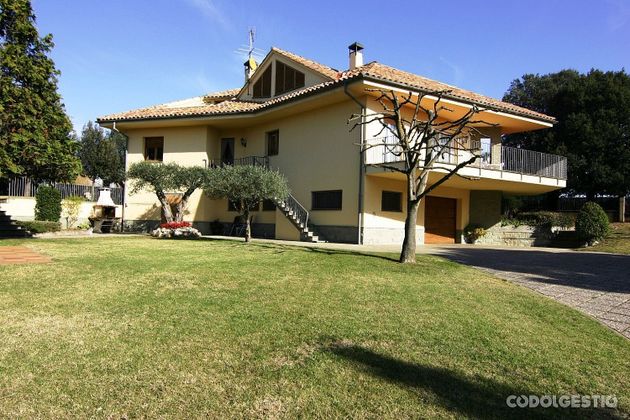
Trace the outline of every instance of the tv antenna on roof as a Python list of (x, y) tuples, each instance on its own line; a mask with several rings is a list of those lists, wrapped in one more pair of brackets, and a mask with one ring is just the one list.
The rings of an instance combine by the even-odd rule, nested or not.
[(253, 57), (254, 59), (259, 60), (263, 58), (266, 53), (262, 50), (254, 47), (256, 30), (254, 27), (251, 27), (248, 32), (248, 44), (242, 46), (235, 51), (238, 54), (242, 55), (245, 59), (249, 59)]

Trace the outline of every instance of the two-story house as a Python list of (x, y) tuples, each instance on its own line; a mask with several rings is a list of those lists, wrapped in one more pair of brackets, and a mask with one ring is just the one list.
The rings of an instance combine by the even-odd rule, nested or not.
[[(205, 166), (221, 164), (265, 164), (282, 172), (288, 179), (292, 193), (285, 207), (278, 208), (272, 203), (262, 203), (253, 220), (254, 235), (281, 239), (312, 240), (313, 232), (324, 240), (365, 244), (402, 242), (405, 213), (405, 180), (401, 174), (383, 169), (377, 164), (393, 159), (386, 149), (372, 148), (363, 152), (359, 145), (383, 141), (376, 136), (380, 129), (377, 122), (362, 129), (350, 130), (349, 116), (363, 112), (380, 112), (380, 106), (370, 88), (385, 88), (406, 93), (447, 91), (445, 98), (451, 108), (464, 110), (475, 104), (482, 108), (481, 117), (492, 126), (480, 127), (479, 142), (482, 158), (460, 172), (468, 177), (453, 177), (436, 189), (422, 202), (417, 222), (419, 243), (461, 242), (463, 228), (470, 223), (491, 226), (500, 220), (502, 194), (538, 194), (566, 187), (566, 158), (502, 146), (501, 139), (504, 134), (550, 128), (555, 121), (552, 117), (374, 62), (363, 64), (362, 46), (355, 43), (349, 47), (349, 69), (341, 71), (274, 47), (259, 65), (249, 59), (245, 64), (245, 82), (241, 88), (101, 117), (97, 120), (102, 126), (119, 130), (128, 136), (127, 165), (143, 160)], [(190, 221), (203, 232), (209, 233), (211, 222), (231, 223), (236, 215), (227, 201), (210, 200), (199, 190), (192, 198), (185, 220)], [(151, 227), (160, 222), (159, 204), (152, 193), (127, 194), (124, 201), (125, 225)], [(442, 165), (456, 164), (456, 155)]]

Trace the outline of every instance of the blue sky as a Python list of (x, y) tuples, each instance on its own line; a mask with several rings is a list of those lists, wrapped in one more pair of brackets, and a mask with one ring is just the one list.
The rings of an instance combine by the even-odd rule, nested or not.
[(373, 60), (491, 96), (500, 98), (514, 79), (526, 73), (546, 73), (568, 68), (587, 71), (591, 68), (610, 70), (630, 69), (630, 0), (609, 0), (447, 1), (379, 1), (345, 2), (341, 1), (149, 0), (32, 0), (40, 34), (52, 33), (56, 44), (52, 55), (61, 74), (59, 88), (76, 129), (98, 116), (240, 86), (243, 80), (243, 58), (234, 51), (246, 43), (248, 27), (255, 27), (257, 32), (256, 47), (266, 51), (274, 45), (339, 69), (347, 68), (347, 46), (355, 40), (364, 44), (366, 61)]

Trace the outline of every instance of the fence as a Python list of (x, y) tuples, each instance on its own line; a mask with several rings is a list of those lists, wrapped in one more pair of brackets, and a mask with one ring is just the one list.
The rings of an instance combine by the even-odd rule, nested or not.
[[(451, 145), (447, 145), (442, 153), (438, 158), (437, 162), (455, 165), (470, 158), (476, 149), (482, 157), (469, 166), (547, 177), (565, 180), (567, 179), (567, 161), (566, 157), (510, 147), (467, 139), (455, 139)], [(366, 153), (366, 164), (378, 164), (394, 163), (404, 161), (401, 148), (396, 138), (392, 136), (368, 139)], [(443, 139), (437, 140), (442, 143)], [(434, 147), (439, 148), (439, 144)]]
[[(544, 195), (539, 196), (529, 196), (519, 197), (521, 210), (526, 211), (538, 211), (542, 210), (568, 212), (578, 212), (588, 200), (586, 197), (563, 197), (555, 198)], [(615, 197), (597, 197), (592, 200), (601, 206), (605, 211), (618, 211), (619, 207), (619, 198)], [(626, 198), (626, 202), (630, 205), (630, 198)]]
[[(14, 197), (35, 197), (39, 185), (25, 177), (17, 177), (0, 182), (0, 196), (4, 195)], [(51, 185), (60, 191), (62, 199), (72, 196), (80, 196), (85, 198), (89, 201), (97, 201), (100, 194), (100, 188), (95, 186), (90, 186), (67, 183), (56, 183)], [(117, 204), (122, 204), (123, 189), (119, 187), (110, 188), (112, 200)]]

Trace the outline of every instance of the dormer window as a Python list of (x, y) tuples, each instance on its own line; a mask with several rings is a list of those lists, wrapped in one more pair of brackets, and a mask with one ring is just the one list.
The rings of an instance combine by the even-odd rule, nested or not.
[(279, 95), (305, 86), (305, 74), (281, 62), (277, 61), (275, 63), (276, 70), (275, 91), (275, 95)]
[(271, 97), (271, 66), (269, 66), (264, 72), (254, 85), (253, 90), (253, 98), (267, 98)]

